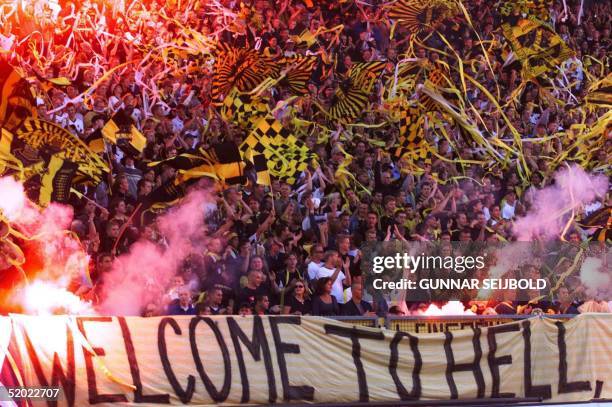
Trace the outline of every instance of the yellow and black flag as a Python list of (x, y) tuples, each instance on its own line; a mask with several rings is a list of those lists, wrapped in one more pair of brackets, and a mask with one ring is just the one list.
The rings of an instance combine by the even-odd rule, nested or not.
[(38, 190), (38, 196), (37, 201), (40, 206), (47, 206), (50, 202), (67, 203), (69, 202), (70, 193), (73, 180), (79, 167), (77, 164), (64, 159), (54, 154), (50, 159), (44, 172), (40, 176), (40, 186)]
[(43, 156), (47, 157), (55, 154), (59, 158), (69, 161), (78, 165), (78, 173), (88, 177), (95, 181), (99, 181), (102, 177), (104, 172), (108, 172), (108, 167), (102, 158), (97, 154), (90, 150), (84, 142), (65, 129), (53, 123), (35, 119), (27, 119), (14, 135), (12, 143), (12, 150), (15, 156), (22, 158), (27, 156), (32, 151), (37, 153), (38, 161)]
[(16, 172), (19, 172), (19, 179), (24, 177), (23, 170), (37, 163), (44, 162), (44, 158), (41, 154), (41, 149), (35, 148), (27, 144), (17, 136), (6, 129), (0, 127), (0, 174), (16, 176)]
[(255, 174), (255, 180), (256, 184), (270, 186), (271, 184), (271, 179), (269, 171), (267, 164), (267, 160), (263, 154), (255, 154), (252, 159), (252, 163)]
[(135, 126), (134, 121), (124, 109), (119, 109), (104, 126), (101, 131), (104, 138), (113, 144), (116, 144), (120, 147), (125, 148), (132, 153), (137, 152), (142, 152), (146, 146), (147, 142), (146, 138), (140, 132)]
[(180, 170), (188, 170), (200, 166), (204, 164), (211, 164), (210, 160), (200, 155), (189, 153), (183, 153), (161, 161), (147, 163), (148, 167), (156, 167), (162, 165), (166, 165), (175, 169)]
[(388, 14), (391, 19), (395, 19), (399, 25), (405, 27), (413, 34), (418, 34), (424, 31), (430, 31), (446, 19), (451, 17), (458, 13), (458, 9), (452, 0), (399, 0), (392, 3)]
[(509, 22), (502, 24), (502, 30), (504, 37), (508, 40), (517, 59), (521, 62), (523, 79), (528, 80), (538, 77), (554, 69), (566, 60), (574, 55), (574, 52), (568, 47), (560, 36), (555, 33), (553, 29), (535, 18), (531, 18), (525, 19), (521, 18), (513, 24)]
[(589, 87), (588, 92), (585, 98), (585, 104), (600, 107), (612, 107), (612, 74), (608, 74), (608, 76), (594, 84)]
[(219, 180), (226, 184), (243, 184), (247, 182), (244, 173), (245, 164), (241, 159), (239, 150), (235, 143), (225, 142), (215, 146), (211, 153), (199, 151), (202, 155), (187, 153), (158, 162), (150, 163), (149, 166), (168, 165), (178, 170), (176, 177), (156, 189), (146, 197), (140, 199), (141, 209), (143, 213), (147, 212), (156, 207), (160, 208), (172, 205), (180, 201), (185, 195), (188, 189), (203, 179)]
[(23, 78), (4, 60), (0, 60), (0, 126), (12, 132), (18, 129), (26, 119), (37, 117), (36, 103), (30, 86), (27, 81)]
[(367, 107), (371, 90), (375, 82), (381, 75), (387, 63), (380, 61), (359, 63), (352, 66), (348, 73), (346, 78), (340, 83), (336, 91), (332, 105), (329, 109), (329, 114), (331, 118), (335, 120), (344, 119), (353, 119), (362, 114)]
[(117, 144), (121, 148), (127, 148), (128, 152), (134, 152), (142, 153), (146, 146), (147, 141), (143, 134), (136, 128), (134, 121), (125, 109), (119, 109), (104, 126), (102, 129), (102, 136), (113, 144)]
[(270, 58), (264, 56), (254, 49), (242, 48), (234, 47), (220, 42), (215, 53), (215, 62), (213, 75), (212, 92), (212, 97), (213, 101), (218, 102), (234, 88), (241, 92), (248, 92), (254, 89), (265, 80), (268, 78), (277, 78), (280, 73), (280, 64)]
[(373, 61), (371, 62), (355, 63), (350, 69), (348, 73), (352, 86), (366, 92), (370, 92), (374, 84), (384, 71), (387, 63), (384, 61)]
[(183, 198), (187, 189), (205, 177), (213, 179), (217, 179), (212, 162), (209, 159), (197, 154), (184, 153), (168, 159), (156, 162), (149, 163), (148, 167), (156, 167), (162, 165), (167, 165), (177, 170), (175, 178), (167, 182), (151, 192), (149, 195), (140, 199), (140, 203), (142, 207), (142, 211), (146, 212), (151, 208), (157, 207), (157, 209), (173, 205)]
[(17, 152), (13, 150), (13, 141), (15, 137), (11, 132), (3, 128), (0, 128), (0, 176), (9, 175), (23, 181), (27, 177), (25, 169), (34, 164), (41, 162), (43, 159), (37, 150), (30, 148), (26, 155), (16, 156)]
[(310, 162), (314, 159), (315, 155), (310, 150), (302, 141), (292, 136), (278, 144), (276, 148), (280, 156), (284, 157), (285, 162), (282, 162), (279, 170), (277, 176), (281, 179), (290, 184), (294, 184), (297, 180), (302, 171), (306, 170)]
[(330, 117), (335, 120), (346, 118), (347, 119), (354, 119), (364, 112), (368, 104), (369, 99), (369, 95), (365, 92), (355, 88), (350, 87), (350, 85), (344, 86), (341, 84), (336, 90), (332, 104), (329, 110)]
[(215, 173), (220, 180), (229, 185), (240, 184), (246, 184), (247, 179), (244, 171), (245, 167), (245, 163), (242, 159), (238, 146), (233, 142), (226, 142), (215, 145), (213, 150), (214, 166)]
[(85, 140), (85, 142), (91, 151), (97, 154), (103, 153), (105, 150), (104, 138), (101, 129), (97, 129), (88, 136)]
[(415, 106), (408, 106), (400, 109), (399, 130), (399, 144), (394, 153), (395, 158), (400, 158), (407, 155), (414, 159), (422, 158), (423, 151), (425, 151), (427, 146), (424, 136), (424, 112), (419, 108)]
[(153, 207), (164, 208), (180, 202), (178, 201), (183, 198), (190, 183), (178, 183), (173, 180), (170, 180), (155, 189), (148, 195), (139, 199), (139, 205), (141, 214), (147, 213), (153, 209)]
[(293, 57), (288, 57), (283, 61), (287, 68), (284, 78), (280, 82), (281, 85), (286, 85), (293, 94), (300, 95), (306, 94), (308, 91), (307, 85), (317, 64), (317, 58), (313, 56), (304, 56), (300, 55)]
[(284, 127), (281, 122), (274, 117), (269, 115), (260, 119), (254, 128), (253, 133), (261, 140), (278, 140), (280, 136), (283, 139), (291, 136), (291, 131)]
[[(251, 133), (239, 147), (243, 157), (257, 167), (258, 176), (263, 170), (264, 159), (270, 174), (293, 185), (299, 175), (315, 157), (314, 153), (288, 129), (272, 116), (268, 116), (261, 119)], [(262, 173), (261, 179), (266, 175)]]
[(266, 138), (262, 141), (258, 136), (251, 132), (239, 147), (239, 150), (242, 157), (246, 164), (245, 171), (249, 180), (254, 183), (262, 185), (270, 185), (271, 183), (270, 174), (268, 168), (268, 159), (266, 156), (266, 151), (270, 155), (268, 149), (272, 140)]
[(224, 98), (221, 110), (221, 115), (225, 121), (234, 122), (244, 129), (249, 129), (264, 115), (268, 113), (268, 106), (260, 99), (247, 93), (240, 92), (236, 89), (234, 89)]

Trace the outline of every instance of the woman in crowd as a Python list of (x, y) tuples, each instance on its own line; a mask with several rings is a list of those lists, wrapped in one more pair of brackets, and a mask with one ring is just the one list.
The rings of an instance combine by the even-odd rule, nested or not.
[(340, 309), (336, 298), (331, 294), (332, 290), (332, 281), (330, 277), (323, 277), (317, 281), (316, 295), (312, 302), (312, 315), (323, 316), (335, 316), (340, 315)]
[(283, 308), (283, 313), (285, 314), (308, 315), (312, 313), (312, 302), (310, 298), (309, 290), (305, 279), (295, 279), (293, 286), (293, 290), (290, 295), (286, 298), (284, 307)]

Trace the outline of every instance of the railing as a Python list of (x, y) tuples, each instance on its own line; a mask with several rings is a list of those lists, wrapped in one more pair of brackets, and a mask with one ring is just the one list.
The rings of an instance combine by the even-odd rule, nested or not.
[(361, 326), (372, 327), (385, 327), (384, 322), (381, 326), (381, 321), (384, 321), (384, 318), (380, 318), (376, 316), (335, 316), (330, 318), (349, 324)]
[[(428, 333), (452, 331), (477, 327), (487, 327), (535, 317), (537, 315), (467, 315), (445, 316), (390, 316), (385, 317), (367, 316), (343, 316), (331, 317), (334, 319), (346, 323), (359, 326), (387, 328), (393, 330), (414, 333)], [(569, 319), (575, 316), (570, 314), (542, 314), (541, 317), (553, 319)]]

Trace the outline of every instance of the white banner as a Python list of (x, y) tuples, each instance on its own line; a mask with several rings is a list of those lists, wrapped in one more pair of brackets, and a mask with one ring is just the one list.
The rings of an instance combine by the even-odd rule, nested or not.
[(3, 362), (0, 380), (6, 386), (60, 386), (63, 394), (58, 405), (76, 405), (110, 403), (182, 404), (231, 404), (250, 403), (395, 401), (412, 399), (441, 400), (460, 398), (539, 397), (546, 401), (579, 401), (612, 397), (612, 314), (586, 314), (563, 322), (537, 318), (489, 327), (428, 334), (418, 334), (354, 326), (323, 318), (291, 316), (263, 317), (195, 317), (130, 318), (112, 317), (37, 317), (15, 316), (0, 319), (0, 344), (7, 343), (13, 365), (0, 353)]

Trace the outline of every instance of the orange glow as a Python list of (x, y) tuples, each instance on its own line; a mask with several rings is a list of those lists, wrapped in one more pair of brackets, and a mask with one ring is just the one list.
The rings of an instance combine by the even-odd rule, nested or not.
[(428, 316), (437, 316), (460, 315), (476, 315), (470, 310), (465, 310), (463, 304), (459, 301), (449, 301), (448, 303), (444, 304), (441, 308), (436, 305), (432, 303), (425, 311), (421, 313), (421, 315)]

